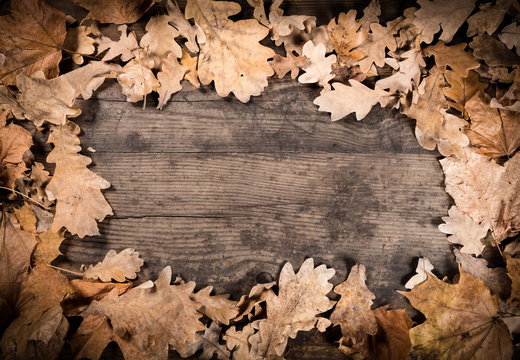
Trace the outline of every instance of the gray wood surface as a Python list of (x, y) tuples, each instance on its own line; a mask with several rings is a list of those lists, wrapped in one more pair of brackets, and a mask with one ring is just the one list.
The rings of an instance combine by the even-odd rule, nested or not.
[[(443, 176), (436, 152), (428, 152), (419, 146), (413, 134), (414, 122), (396, 112), (377, 108), (359, 123), (351, 116), (334, 123), (312, 103), (321, 89), (287, 79), (272, 79), (265, 93), (244, 105), (233, 97), (219, 98), (212, 86), (196, 89), (188, 84), (160, 111), (155, 109), (156, 97), (149, 96), (146, 110), (139, 104), (127, 104), (116, 81), (107, 81), (91, 100), (77, 102), (84, 113), (76, 119), (82, 130), (82, 148), (92, 147), (93, 170), (111, 182), (113, 186), (105, 192), (115, 214), (100, 224), (101, 236), (82, 239), (70, 238), (61, 246), (64, 255), (56, 264), (76, 271), (80, 265), (101, 261), (107, 250), (131, 247), (140, 252), (146, 264), (138, 280), (154, 279), (163, 266), (169, 265), (186, 280), (196, 281), (199, 288), (213, 284), (216, 293), (231, 293), (236, 300), (257, 282), (276, 278), (283, 264), (289, 260), (297, 270), (307, 256), (336, 269), (334, 285), (344, 280), (351, 266), (359, 262), (367, 267), (368, 284), (377, 296), (376, 305), (389, 304), (394, 308), (410, 306), (397, 292), (411, 275), (420, 256), (428, 257), (442, 275), (455, 266), (445, 235), (436, 230), (451, 202), (443, 187)], [(345, 359), (333, 344), (335, 329), (326, 334), (303, 334), (290, 342), (287, 359)], [(287, 1), (287, 14), (315, 14), (321, 24), (348, 8), (362, 9), (369, 1)], [(382, 1), (383, 19), (391, 19), (401, 13), (406, 5), (396, 1)], [(53, 2), (81, 15), (84, 11), (71, 3), (62, 0)], [(104, 354), (110, 359), (118, 354), (113, 346)], [(133, 26), (138, 34), (145, 21)]]

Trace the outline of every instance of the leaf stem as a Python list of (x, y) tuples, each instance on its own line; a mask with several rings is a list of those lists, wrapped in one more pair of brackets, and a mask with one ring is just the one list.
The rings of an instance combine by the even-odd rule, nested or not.
[(51, 268), (62, 271), (67, 272), (74, 275), (83, 277), (84, 275), (84, 273), (77, 272), (63, 268), (48, 264)]

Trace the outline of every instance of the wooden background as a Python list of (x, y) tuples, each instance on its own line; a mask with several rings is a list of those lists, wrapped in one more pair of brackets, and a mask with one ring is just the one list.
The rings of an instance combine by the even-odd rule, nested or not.
[[(353, 115), (332, 124), (328, 113), (320, 113), (312, 102), (321, 89), (286, 79), (272, 79), (264, 94), (244, 105), (233, 97), (220, 98), (211, 86), (196, 89), (187, 83), (161, 111), (155, 109), (156, 97), (147, 98), (147, 108), (126, 102), (116, 81), (110, 80), (88, 101), (78, 101), (83, 113), (77, 120), (83, 131), (81, 138), (83, 148), (92, 147), (93, 170), (113, 184), (105, 194), (115, 214), (100, 224), (101, 236), (83, 239), (73, 238), (64, 242), (58, 265), (76, 270), (82, 265), (100, 261), (109, 249), (136, 248), (146, 262), (138, 280), (155, 279), (159, 270), (169, 264), (183, 279), (197, 281), (198, 289), (211, 284), (218, 294), (231, 293), (234, 300), (246, 292), (257, 282), (276, 279), (283, 264), (290, 261), (296, 270), (307, 257), (336, 269), (334, 285), (344, 280), (350, 267), (359, 262), (367, 267), (368, 285), (377, 296), (376, 305), (389, 304), (393, 308), (410, 306), (397, 292), (411, 275), (420, 256), (428, 257), (441, 275), (454, 269), (454, 261), (445, 235), (436, 230), (442, 216), (446, 216), (451, 200), (443, 189), (443, 177), (436, 152), (428, 152), (418, 145), (413, 133), (415, 122), (395, 112), (376, 107), (364, 120), (357, 122)], [(332, 343), (335, 328), (326, 334), (308, 333), (290, 341), (287, 359), (345, 359)], [(340, 12), (355, 8), (361, 11), (369, 1), (285, 1), (286, 13), (316, 15), (321, 25)], [(394, 18), (414, 2), (382, 1), (383, 20)], [(67, 0), (52, 1), (80, 19), (86, 12)], [(146, 17), (131, 27), (140, 35), (146, 23)], [(105, 358), (116, 357), (118, 350), (115, 346), (106, 351)], [(165, 12), (161, 6), (155, 6), (149, 14)], [(246, 17), (252, 10), (244, 5)], [(106, 31), (117, 34), (113, 26)]]

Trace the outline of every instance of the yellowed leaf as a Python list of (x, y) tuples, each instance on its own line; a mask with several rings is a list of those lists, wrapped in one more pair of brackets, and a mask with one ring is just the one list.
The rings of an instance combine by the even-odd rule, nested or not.
[(308, 20), (314, 21), (317, 19), (312, 16), (302, 15), (298, 15), (284, 16), (284, 11), (280, 7), (283, 0), (275, 0), (270, 8), (269, 17), (269, 21), (271, 29), (271, 39), (277, 41), (284, 37), (288, 36), (296, 29), (302, 31), (308, 29), (309, 24)]
[(176, 58), (180, 58), (182, 55), (182, 50), (178, 43), (174, 40), (180, 34), (175, 28), (169, 25), (170, 16), (165, 15), (152, 16), (146, 26), (146, 32), (140, 40), (140, 46), (145, 50), (147, 54), (153, 56), (156, 68), (160, 65), (162, 60), (166, 57), (167, 53), (171, 53)]
[(466, 43), (462, 43), (451, 46), (446, 46), (444, 42), (440, 41), (435, 44), (424, 49), (424, 53), (428, 56), (434, 56), (437, 67), (444, 71), (447, 65), (458, 74), (464, 78), (468, 76), (469, 71), (478, 68), (480, 64), (470, 53), (465, 51)]
[(377, 86), (383, 89), (388, 89), (392, 92), (399, 92), (406, 93), (410, 92), (413, 88), (418, 86), (419, 84), (421, 73), (421, 68), (426, 66), (420, 51), (415, 49), (411, 49), (401, 55), (402, 61), (398, 61), (398, 69), (395, 73), (388, 77), (381, 79), (376, 82), (376, 86)]
[(488, 86), (485, 82), (480, 82), (478, 73), (470, 70), (467, 77), (463, 77), (454, 71), (447, 70), (445, 74), (446, 81), (449, 83), (450, 87), (446, 87), (442, 90), (445, 96), (453, 100), (447, 102), (451, 107), (456, 109), (461, 112), (464, 118), (468, 119), (468, 116), (466, 106), (467, 102), (477, 93), (481, 90), (484, 90)]
[(181, 59), (179, 60), (181, 65), (187, 68), (184, 79), (188, 80), (194, 87), (198, 88), (200, 87), (200, 83), (198, 79), (197, 65), (198, 61), (198, 57), (196, 56), (193, 57), (187, 52), (183, 48), (183, 53)]
[(406, 359), (411, 347), (409, 332), (413, 322), (406, 313), (404, 309), (392, 310), (388, 310), (388, 305), (376, 308), (373, 312), (378, 326), (378, 330), (376, 335), (370, 337), (371, 342), (369, 359), (382, 360), (399, 360)]
[(89, 55), (95, 53), (95, 39), (89, 36), (87, 36), (92, 34), (97, 36), (100, 34), (98, 29), (95, 24), (85, 26), (81, 25), (80, 26), (72, 27), (68, 29), (66, 38), (63, 47), (72, 53), (72, 59), (76, 64), (81, 65), (85, 62), (82, 55)]
[(344, 65), (349, 66), (354, 63), (352, 61), (362, 59), (366, 54), (364, 51), (355, 49), (365, 41), (368, 35), (367, 30), (360, 29), (361, 25), (360, 21), (356, 21), (356, 16), (357, 12), (355, 10), (351, 10), (347, 13), (340, 13), (337, 20), (332, 19), (328, 25), (328, 29), (331, 41), (335, 51), (338, 55), (338, 61)]
[(239, 331), (236, 330), (235, 326), (231, 326), (226, 332), (223, 338), (226, 342), (227, 349), (233, 350), (232, 360), (251, 360), (252, 358), (250, 354), (250, 348), (248, 340), (250, 336), (255, 332), (251, 324), (248, 324)]

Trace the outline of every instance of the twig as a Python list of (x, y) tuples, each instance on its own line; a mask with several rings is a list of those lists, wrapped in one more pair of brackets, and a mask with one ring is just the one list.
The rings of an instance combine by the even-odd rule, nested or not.
[(83, 277), (84, 275), (84, 273), (77, 272), (63, 268), (52, 265), (49, 264), (50, 267), (55, 269), (58, 270), (70, 273), (74, 275), (80, 276)]

